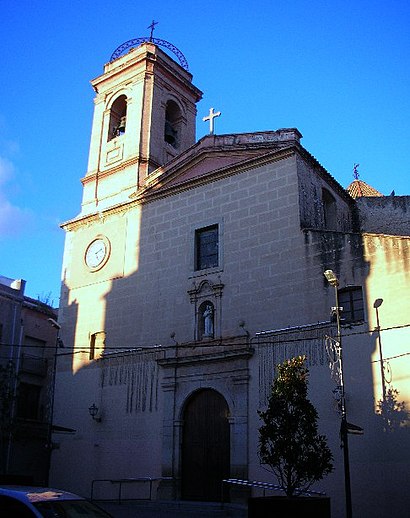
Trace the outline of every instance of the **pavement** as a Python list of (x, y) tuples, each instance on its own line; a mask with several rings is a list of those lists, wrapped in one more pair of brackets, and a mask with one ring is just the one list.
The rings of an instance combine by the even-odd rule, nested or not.
[(200, 518), (226, 517), (243, 518), (247, 518), (247, 506), (236, 504), (224, 504), (209, 502), (166, 501), (129, 500), (125, 500), (120, 503), (116, 501), (95, 501), (95, 503), (108, 512), (115, 518), (191, 518), (195, 517)]

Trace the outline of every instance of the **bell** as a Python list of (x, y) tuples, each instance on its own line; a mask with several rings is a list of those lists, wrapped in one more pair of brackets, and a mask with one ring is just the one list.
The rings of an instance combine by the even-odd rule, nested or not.
[(176, 138), (175, 140), (175, 135), (176, 133), (171, 124), (169, 121), (166, 121), (165, 126), (165, 133), (164, 137), (166, 142), (172, 145), (175, 144)]
[(126, 124), (126, 116), (122, 116), (124, 117), (121, 117), (120, 122), (118, 128), (118, 132), (121, 134), (125, 132)]

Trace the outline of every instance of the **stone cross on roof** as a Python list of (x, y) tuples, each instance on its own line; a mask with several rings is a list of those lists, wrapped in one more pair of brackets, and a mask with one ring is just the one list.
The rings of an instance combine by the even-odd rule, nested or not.
[(221, 113), (220, 111), (216, 112), (214, 112), (214, 108), (210, 108), (209, 113), (209, 115), (203, 118), (204, 123), (205, 121), (209, 120), (210, 128), (209, 134), (211, 134), (211, 136), (214, 132), (214, 118), (218, 117), (222, 114)]

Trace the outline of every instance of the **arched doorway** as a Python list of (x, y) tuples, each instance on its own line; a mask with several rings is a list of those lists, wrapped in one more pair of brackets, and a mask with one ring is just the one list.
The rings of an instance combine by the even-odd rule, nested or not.
[(229, 478), (230, 470), (230, 447), (229, 410), (226, 401), (220, 393), (210, 389), (205, 389), (197, 392), (190, 398), (185, 408), (183, 418), (182, 463), (181, 468), (181, 490), (182, 498), (186, 500), (209, 501), (221, 501), (221, 481), (225, 478)]

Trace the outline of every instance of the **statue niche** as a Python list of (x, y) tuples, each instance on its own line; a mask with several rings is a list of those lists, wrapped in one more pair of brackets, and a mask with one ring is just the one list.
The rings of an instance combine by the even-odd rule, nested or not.
[(214, 338), (214, 307), (212, 303), (208, 301), (204, 301), (199, 308), (199, 316), (198, 320), (199, 328), (199, 332), (198, 334), (200, 339), (209, 338)]
[(221, 313), (222, 309), (221, 305), (222, 293), (224, 286), (218, 277), (218, 282), (213, 282), (208, 279), (201, 281), (198, 285), (194, 282), (191, 289), (188, 290), (190, 301), (193, 306), (192, 318), (194, 331), (194, 340), (198, 341), (214, 339), (221, 336)]

